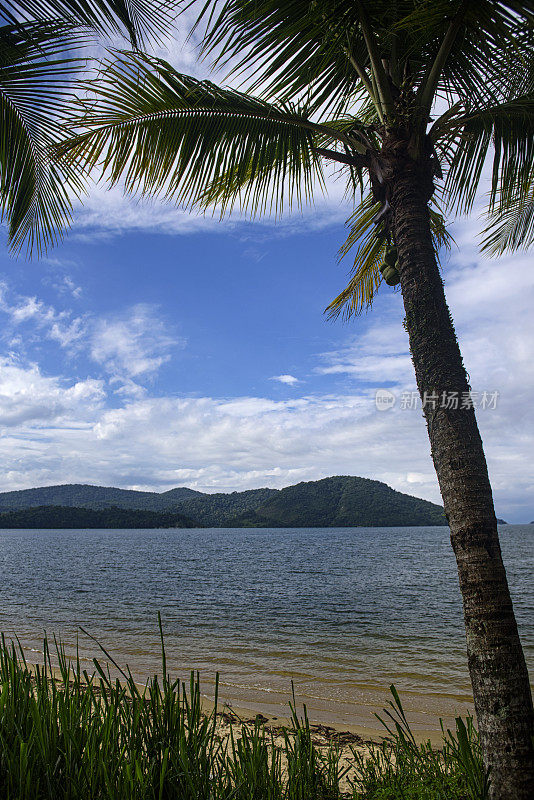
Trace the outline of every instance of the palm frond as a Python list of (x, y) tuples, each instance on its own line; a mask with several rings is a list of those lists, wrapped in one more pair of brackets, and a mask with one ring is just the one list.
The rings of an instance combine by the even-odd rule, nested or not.
[[(360, 314), (365, 310), (369, 310), (383, 280), (380, 270), (388, 244), (388, 239), (379, 225), (375, 224), (374, 220), (381, 204), (373, 202), (373, 197), (369, 194), (364, 197), (347, 222), (350, 228), (348, 237), (339, 251), (339, 259), (343, 258), (356, 246), (357, 252), (351, 270), (351, 278), (344, 290), (329, 304), (325, 311), (330, 319), (335, 319), (342, 315), (346, 319)], [(430, 208), (431, 228), (435, 252), (438, 257), (441, 249), (450, 250), (452, 238), (446, 227), (440, 208)]]
[(445, 100), (450, 107), (460, 100), (469, 109), (476, 107), (487, 108), (527, 93), (524, 80), (529, 53), (534, 43), (534, 30), (531, 23), (534, 6), (532, 0), (527, 2), (484, 0), (435, 0), (431, 3), (412, 3), (412, 11), (398, 25), (408, 31), (412, 54), (407, 51), (405, 55), (410, 61), (413, 56), (417, 65), (413, 83), (420, 101), (428, 112), (434, 99)]
[(178, 0), (0, 0), (0, 22), (14, 25), (21, 22), (46, 22), (53, 18), (63, 21), (75, 26), (88, 26), (101, 33), (127, 33), (134, 47), (140, 46), (151, 39), (157, 38), (166, 33), (175, 14), (172, 8), (177, 5)]
[[(207, 33), (204, 40), (204, 53), (215, 55), (215, 64), (230, 67), (232, 74), (248, 75), (255, 91), (265, 92), (265, 97), (289, 99), (305, 96), (310, 106), (328, 103), (328, 111), (336, 115), (347, 112), (363, 89), (376, 100), (380, 82), (389, 91), (389, 83), (399, 91), (407, 79), (430, 104), (437, 95), (479, 97), (487, 104), (499, 98), (492, 94), (494, 84), (502, 80), (503, 66), (526, 49), (522, 37), (533, 38), (525, 30), (534, 11), (534, 2), (482, 0), (437, 0), (421, 3), (410, 0), (323, 0), (316, 2), (305, 0), (226, 0), (222, 2), (207, 0), (201, 15), (207, 22)], [(388, 75), (382, 75), (382, 64)]]
[(354, 315), (359, 315), (365, 309), (370, 308), (382, 280), (379, 268), (384, 258), (387, 245), (387, 239), (373, 221), (381, 205), (375, 202), (369, 193), (362, 200), (346, 223), (349, 228), (348, 236), (338, 253), (339, 260), (343, 259), (356, 245), (358, 249), (351, 270), (351, 277), (347, 286), (329, 305), (325, 311), (332, 320), (342, 314), (347, 319)]
[(207, 1), (202, 15), (209, 20), (203, 47), (204, 54), (215, 54), (215, 64), (229, 66), (233, 75), (248, 75), (252, 80), (252, 90), (262, 92), (264, 97), (290, 99), (305, 97), (309, 108), (319, 108), (336, 116), (343, 114), (367, 94), (379, 107), (379, 94), (374, 68), (383, 71), (381, 57), (388, 55), (393, 39), (403, 35), (392, 31), (397, 18), (404, 13), (403, 8), (412, 5), (404, 0), (399, 0), (394, 4), (385, 0), (355, 2), (351, 0), (321, 0), (317, 3), (306, 0), (263, 0), (253, 3), (242, 0), (229, 0), (219, 3)]
[(496, 209), (490, 214), (490, 223), (482, 233), (483, 243), (482, 250), (496, 256), (501, 255), (507, 251), (513, 251), (519, 249), (527, 249), (534, 244), (534, 176), (531, 176), (531, 180), (517, 190), (514, 196), (508, 198), (505, 204), (497, 205)]
[(19, 250), (26, 244), (30, 252), (34, 248), (39, 252), (57, 241), (70, 220), (71, 194), (81, 193), (82, 185), (74, 167), (53, 157), (52, 148), (60, 141), (61, 119), (73, 74), (82, 63), (76, 58), (67, 58), (69, 49), (76, 49), (81, 41), (68, 24), (50, 23), (20, 24), (0, 28), (0, 210), (2, 220), (7, 219), (9, 224), (9, 241), (12, 249)]
[(285, 104), (271, 104), (253, 97), (178, 73), (166, 62), (145, 55), (121, 53), (117, 61), (108, 63), (93, 84), (96, 94), (77, 121), (80, 131), (63, 144), (61, 152), (67, 154), (71, 162), (85, 169), (100, 168), (113, 185), (122, 181), (127, 192), (156, 195), (187, 207), (201, 206), (220, 201), (224, 213), (237, 202), (251, 214), (268, 211), (280, 212), (285, 203), (300, 203), (311, 197), (314, 182), (322, 183), (321, 159), (314, 150), (318, 142), (347, 137), (308, 120), (303, 111)]
[(444, 191), (448, 198), (448, 206), (462, 213), (468, 212), (472, 207), (488, 155), (493, 151), (492, 179), (489, 202), (493, 209), (498, 194), (504, 202), (509, 195), (513, 197), (517, 183), (523, 181), (530, 171), (534, 155), (534, 97), (530, 94), (489, 107), (474, 109), (470, 112), (451, 117), (441, 128), (437, 121), (438, 145), (447, 151), (449, 160)]

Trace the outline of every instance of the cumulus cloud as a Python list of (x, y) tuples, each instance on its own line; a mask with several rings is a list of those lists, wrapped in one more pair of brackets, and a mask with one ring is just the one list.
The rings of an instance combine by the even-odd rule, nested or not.
[(282, 375), (274, 376), (270, 379), (290, 386), (294, 386), (301, 382), (297, 378), (289, 374), (280, 374)]
[(23, 326), (31, 326), (41, 335), (74, 353), (88, 352), (92, 360), (106, 371), (112, 384), (116, 386), (115, 393), (130, 397), (143, 395), (146, 390), (138, 381), (152, 378), (162, 365), (170, 360), (172, 351), (185, 346), (185, 340), (175, 335), (173, 329), (160, 317), (157, 306), (144, 303), (137, 304), (114, 314), (105, 316), (89, 315), (75, 316), (71, 310), (59, 311), (34, 296), (11, 296), (7, 284), (1, 283), (0, 288), (0, 310), (7, 315), (10, 325), (4, 333), (4, 338), (13, 349), (24, 345), (24, 336), (17, 335), (16, 331)]
[(48, 377), (43, 375), (36, 364), (23, 366), (8, 358), (0, 358), (0, 427), (11, 427), (23, 425), (34, 425), (38, 427), (44, 424), (69, 419), (69, 424), (78, 424), (91, 418), (97, 410), (101, 408), (105, 395), (102, 382), (91, 378), (81, 381), (73, 382), (69, 385), (57, 377)]
[[(102, 402), (102, 384), (85, 382), (63, 389), (60, 379), (43, 378), (34, 368), (21, 376), (21, 391), (12, 383), (2, 389), (4, 424), (18, 425), (0, 437), (0, 454), (7, 473), (2, 488), (22, 488), (33, 485), (75, 481), (163, 490), (180, 485), (210, 491), (228, 491), (264, 486), (278, 487), (335, 474), (361, 475), (382, 480), (400, 490), (439, 502), (439, 494), (429, 454), (429, 446), (420, 410), (402, 410), (399, 405), (383, 414), (376, 410), (373, 389), (342, 395), (309, 395), (281, 401), (257, 397), (241, 397), (232, 399), (149, 397), (124, 398), (120, 407), (111, 409)], [(532, 512), (525, 503), (532, 491), (529, 467), (533, 442), (520, 426), (508, 428), (505, 442), (498, 433), (509, 412), (498, 409), (480, 416), (500, 514), (524, 515)]]
[[(31, 452), (26, 454), (25, 486), (36, 467), (47, 470), (46, 483), (73, 480), (128, 485), (148, 485), (162, 489), (181, 484), (209, 490), (243, 489), (261, 485), (281, 486), (334, 473), (361, 474), (378, 477), (382, 473), (380, 435), (384, 423), (374, 408), (373, 397), (349, 396), (302, 397), (292, 401), (274, 401), (262, 398), (244, 397), (230, 400), (211, 398), (145, 398), (126, 402), (121, 408), (96, 410), (91, 428), (77, 424), (74, 412), (71, 426), (40, 428), (39, 437), (34, 438), (31, 425), (22, 424), (17, 436), (32, 442)], [(21, 467), (20, 438), (16, 450), (12, 440), (3, 437), (0, 444), (8, 472)], [(423, 455), (415, 465), (424, 471), (424, 429), (419, 434)], [(401, 434), (397, 432), (395, 442), (401, 453)], [(59, 450), (62, 454), (61, 466), (55, 458)], [(71, 446), (75, 436), (76, 447)]]
[(6, 283), (1, 283), (0, 288), (0, 308), (7, 316), (13, 329), (30, 323), (48, 338), (56, 342), (63, 348), (76, 348), (87, 332), (87, 316), (76, 316), (69, 310), (59, 311), (34, 296), (20, 296), (9, 299), (9, 290)]

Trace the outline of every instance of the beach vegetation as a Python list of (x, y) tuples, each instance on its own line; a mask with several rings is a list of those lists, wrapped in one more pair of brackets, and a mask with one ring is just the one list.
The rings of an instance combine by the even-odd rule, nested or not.
[(123, 669), (105, 649), (101, 660), (94, 659), (91, 670), (85, 669), (78, 654), (70, 660), (60, 642), (44, 640), (42, 663), (30, 667), (22, 647), (2, 636), (0, 644), (0, 796), (3, 800), (344, 800), (398, 800), (486, 800), (487, 785), (474, 725), (457, 720), (456, 732), (445, 731), (442, 750), (416, 743), (395, 690), (390, 708), (384, 712), (385, 732), (384, 741), (343, 752), (338, 742), (317, 746), (305, 709), (300, 715), (294, 699), (290, 705), (291, 723), (274, 734), (261, 717), (221, 729), (224, 712), (218, 704), (218, 680), (215, 684), (215, 703), (212, 711), (206, 713), (198, 675), (192, 674), (188, 683), (169, 678), (162, 635), (162, 672), (141, 686), (127, 668)]

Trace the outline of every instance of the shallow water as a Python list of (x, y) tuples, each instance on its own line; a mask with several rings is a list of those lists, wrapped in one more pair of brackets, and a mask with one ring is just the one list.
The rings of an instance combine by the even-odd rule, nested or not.
[[(168, 667), (172, 674), (187, 677), (189, 669), (199, 669), (209, 692), (214, 673), (220, 671), (223, 698), (236, 704), (281, 714), (293, 679), (298, 699), (307, 703), (312, 717), (333, 722), (360, 723), (384, 702), (388, 685), (394, 682), (412, 709), (429, 714), (464, 712), (470, 701), (460, 600), (453, 556), (446, 527), (418, 528), (119, 530), (0, 531), (0, 628), (9, 635), (16, 633), (25, 647), (39, 654), (43, 630), (59, 635), (71, 648), (80, 625), (101, 641), (121, 664), (127, 663), (140, 680), (160, 667), (157, 611), (161, 611), (165, 631)], [(502, 547), (527, 660), (534, 669), (534, 526), (508, 525), (501, 528)], [(97, 654), (95, 644), (80, 632), (80, 649), (85, 659)]]

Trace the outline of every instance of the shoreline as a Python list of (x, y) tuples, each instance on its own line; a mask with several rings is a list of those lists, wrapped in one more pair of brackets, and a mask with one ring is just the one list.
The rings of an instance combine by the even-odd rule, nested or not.
[[(389, 708), (388, 703), (393, 697), (386, 686), (381, 693), (363, 694), (360, 700), (353, 703), (343, 703), (343, 711), (336, 710), (332, 701), (323, 701), (319, 704), (311, 705), (296, 693), (297, 711), (299, 718), (303, 717), (305, 704), (310, 726), (321, 729), (327, 738), (347, 733), (365, 742), (380, 742), (388, 733), (375, 715), (384, 716), (384, 709)], [(446, 728), (455, 729), (455, 717), (475, 716), (472, 701), (468, 704), (461, 701), (454, 703), (454, 708), (443, 708), (441, 695), (430, 696), (420, 693), (400, 691), (400, 698), (415, 739), (420, 742), (429, 740), (434, 747), (442, 743), (441, 718)], [(290, 725), (290, 712), (289, 703), (292, 699), (290, 694), (280, 694), (268, 702), (254, 696), (241, 699), (228, 698), (223, 686), (219, 687), (218, 712), (228, 712), (240, 721), (251, 723), (259, 715), (268, 730)], [(207, 695), (204, 688), (202, 695), (207, 713), (212, 713), (214, 705), (213, 695)]]
[[(296, 707), (298, 718), (303, 720), (305, 707), (311, 730), (319, 746), (324, 747), (331, 743), (337, 743), (344, 749), (354, 746), (363, 747), (371, 743), (378, 743), (389, 734), (377, 718), (377, 714), (382, 717), (392, 696), (388, 688), (384, 687), (381, 691), (362, 691), (360, 701), (339, 703), (323, 699), (318, 703), (309, 703), (295, 691)], [(292, 697), (290, 693), (270, 692), (268, 702), (253, 693), (240, 698), (229, 692), (221, 679), (219, 686), (217, 709), (218, 725), (223, 735), (228, 735), (231, 727), (252, 726), (257, 719), (276, 738), (281, 735), (281, 728), (292, 729), (290, 704)], [(436, 748), (442, 745), (441, 718), (445, 728), (455, 729), (455, 716), (475, 715), (472, 703), (468, 705), (458, 697), (452, 710), (442, 709), (443, 695), (409, 691), (399, 691), (400, 697), (413, 734), (418, 743), (429, 741)], [(214, 699), (215, 682), (200, 680), (202, 710), (207, 717), (212, 714), (215, 706)], [(36, 653), (23, 648), (25, 654), (31, 655), (27, 662), (32, 672), (44, 662), (35, 659)], [(135, 684), (142, 690), (150, 676), (144, 680), (134, 672)], [(123, 683), (119, 673), (109, 663), (112, 678), (118, 678)], [(58, 665), (51, 663), (55, 676), (60, 677)], [(333, 709), (334, 705), (343, 705), (343, 711)], [(189, 681), (181, 678), (181, 682), (187, 686)], [(101, 665), (105, 668), (109, 665), (100, 660)], [(72, 664), (73, 656), (66, 656)]]
[[(340, 685), (324, 683), (312, 695), (309, 684), (301, 687), (295, 677), (294, 691), (298, 715), (302, 718), (305, 705), (310, 724), (325, 726), (337, 732), (350, 732), (369, 740), (379, 741), (387, 732), (375, 715), (382, 716), (392, 698), (389, 681), (383, 685), (365, 679), (352, 685), (342, 696), (334, 697)], [(445, 726), (454, 729), (456, 717), (475, 716), (474, 707), (469, 690), (444, 692), (438, 689), (406, 688), (393, 680), (413, 731), (418, 741), (429, 739), (433, 744), (441, 740), (440, 718)], [(219, 674), (218, 709), (225, 710), (243, 720), (249, 721), (260, 715), (266, 720), (266, 724), (276, 727), (289, 722), (292, 678), (288, 676), (285, 688), (235, 683), (233, 676), (220, 669)], [(130, 668), (137, 687), (143, 688), (147, 680), (155, 674), (161, 675), (161, 669), (148, 670), (144, 664), (137, 664), (125, 654), (108, 645), (107, 651), (121, 668)], [(79, 660), (91, 665), (88, 671), (93, 672), (93, 657), (97, 658), (102, 667), (110, 670), (111, 678), (120, 678), (120, 673), (104, 653), (96, 649), (91, 652), (83, 648)], [(212, 710), (215, 690), (215, 671), (209, 672), (200, 668), (201, 694), (207, 709)], [(167, 669), (173, 680), (179, 678), (187, 687), (192, 670), (172, 665), (173, 658), (167, 654)], [(43, 652), (28, 644), (22, 644), (27, 661), (32, 664), (41, 663)], [(72, 662), (75, 658), (74, 643), (63, 640), (63, 646), (67, 648), (67, 657)], [(52, 660), (57, 666), (57, 659), (52, 652)], [(192, 669), (195, 676), (199, 668)]]

